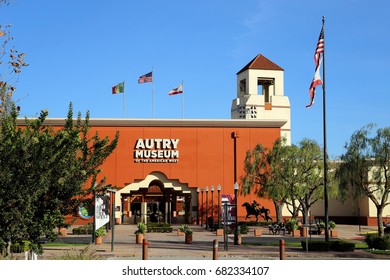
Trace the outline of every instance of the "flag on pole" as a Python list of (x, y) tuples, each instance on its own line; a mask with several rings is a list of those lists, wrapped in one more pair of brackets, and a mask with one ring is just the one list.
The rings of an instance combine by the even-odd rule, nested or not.
[(124, 82), (118, 84), (117, 85), (112, 87), (112, 94), (124, 93)]
[(324, 27), (322, 26), (314, 56), (315, 66), (316, 66), (315, 71), (314, 77), (310, 85), (309, 91), (310, 97), (310, 104), (305, 107), (307, 108), (311, 107), (314, 102), (315, 92), (316, 85), (317, 86), (322, 84), (322, 80), (320, 74), (320, 67), (322, 62), (324, 50)]
[(139, 84), (143, 83), (152, 82), (153, 80), (153, 72), (149, 72), (149, 73), (143, 75), (139, 77), (138, 82)]
[(180, 84), (179, 86), (169, 91), (169, 95), (174, 95), (183, 93), (183, 84)]

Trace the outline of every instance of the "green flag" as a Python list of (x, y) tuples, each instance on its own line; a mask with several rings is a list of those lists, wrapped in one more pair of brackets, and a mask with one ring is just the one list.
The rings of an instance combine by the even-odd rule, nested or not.
[(124, 93), (124, 82), (118, 84), (117, 85), (112, 87), (112, 94)]

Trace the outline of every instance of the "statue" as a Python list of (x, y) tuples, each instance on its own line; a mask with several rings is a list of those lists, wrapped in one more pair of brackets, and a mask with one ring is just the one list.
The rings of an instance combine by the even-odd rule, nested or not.
[(245, 219), (249, 218), (252, 214), (253, 215), (256, 217), (256, 222), (258, 221), (258, 217), (259, 215), (263, 217), (264, 220), (268, 222), (270, 220), (272, 223), (272, 219), (269, 215), (270, 210), (266, 208), (263, 206), (260, 208), (259, 209), (260, 204), (259, 204), (255, 201), (254, 200), (252, 204), (246, 202), (241, 206), (246, 207), (247, 214)]

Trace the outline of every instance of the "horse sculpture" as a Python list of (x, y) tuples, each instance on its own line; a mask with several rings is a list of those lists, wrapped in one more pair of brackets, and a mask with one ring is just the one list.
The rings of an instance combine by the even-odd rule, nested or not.
[(258, 206), (260, 205), (255, 201), (251, 204), (247, 202), (241, 205), (246, 208), (247, 213), (246, 218), (246, 219), (253, 215), (256, 217), (256, 222), (258, 221), (258, 217), (259, 215), (263, 217), (264, 220), (268, 222), (269, 219), (272, 223), (272, 219), (269, 215), (270, 210), (266, 208), (263, 205), (260, 209)]

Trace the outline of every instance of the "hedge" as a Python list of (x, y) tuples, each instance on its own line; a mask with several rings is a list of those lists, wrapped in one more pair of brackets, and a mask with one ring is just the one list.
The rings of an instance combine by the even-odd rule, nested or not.
[(365, 241), (370, 249), (387, 250), (389, 250), (390, 248), (390, 235), (387, 234), (382, 237), (379, 237), (377, 233), (373, 234), (367, 234), (365, 240)]
[[(351, 251), (351, 252), (355, 250), (355, 243), (344, 241), (338, 241), (340, 240), (325, 242), (327, 241), (312, 240), (307, 242), (308, 246), (308, 251), (338, 251), (340, 252)], [(301, 245), (304, 250), (306, 250), (306, 241), (301, 241)]]
[(171, 232), (173, 231), (173, 227), (168, 223), (148, 223), (147, 226), (147, 232)]

